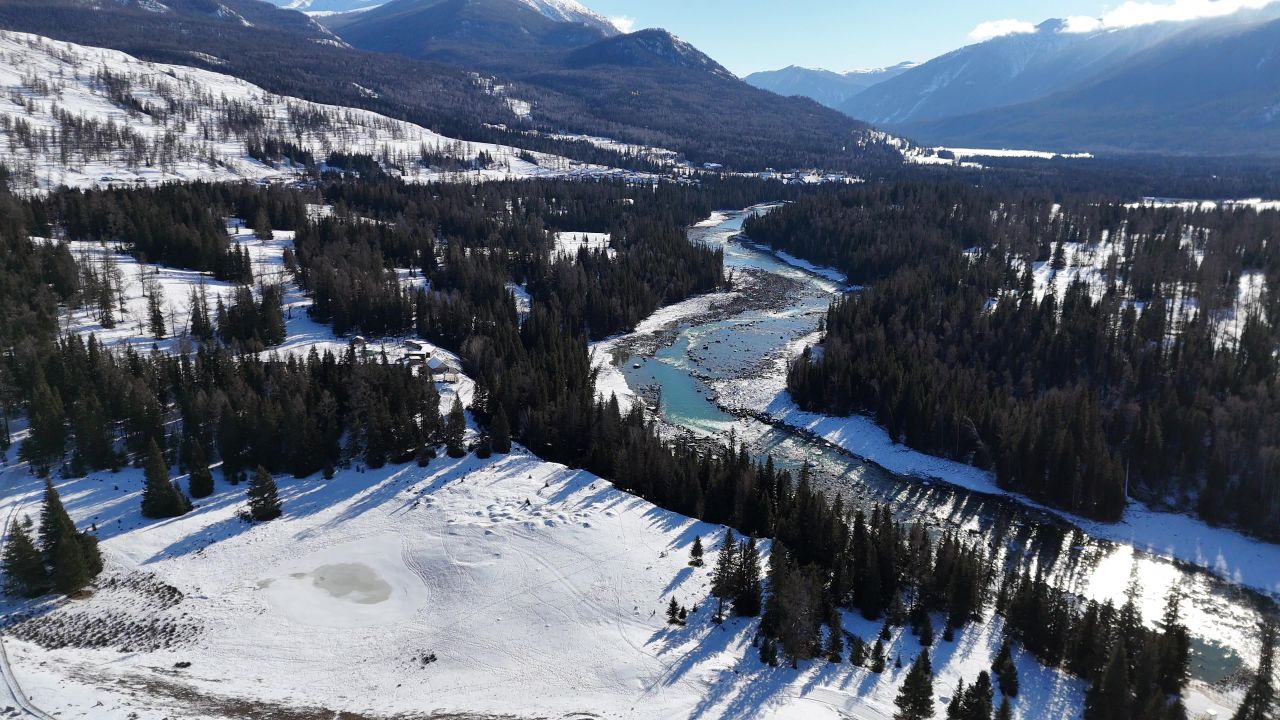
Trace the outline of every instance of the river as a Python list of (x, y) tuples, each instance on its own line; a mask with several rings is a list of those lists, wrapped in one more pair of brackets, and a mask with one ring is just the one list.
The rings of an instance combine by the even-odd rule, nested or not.
[(1088, 597), (1123, 602), (1131, 577), (1139, 583), (1141, 607), (1149, 625), (1158, 620), (1171, 587), (1180, 582), (1184, 595), (1182, 614), (1193, 634), (1192, 674), (1198, 690), (1217, 696), (1243, 665), (1256, 663), (1256, 628), (1262, 612), (1274, 611), (1273, 600), (1197, 566), (1093, 535), (1062, 516), (1003, 496), (971, 491), (948, 483), (901, 475), (858, 457), (812, 435), (762, 415), (752, 399), (784, 387), (786, 362), (803, 344), (813, 341), (829, 302), (848, 290), (831, 272), (805, 268), (739, 237), (747, 214), (769, 210), (763, 208), (719, 214), (689, 230), (689, 240), (722, 248), (734, 289), (661, 310), (631, 334), (599, 343), (593, 349), (616, 391), (634, 393), (653, 410), (667, 434), (744, 442), (758, 457), (772, 456), (781, 467), (797, 468), (807, 460), (824, 490), (862, 507), (884, 502), (904, 521), (922, 521), (936, 531), (955, 530), (981, 540), (1007, 562), (1019, 561), (1045, 568), (1056, 583)]

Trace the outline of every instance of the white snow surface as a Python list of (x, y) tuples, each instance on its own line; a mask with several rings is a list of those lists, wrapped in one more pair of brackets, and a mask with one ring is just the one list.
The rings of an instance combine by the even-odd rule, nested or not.
[[(905, 669), (878, 676), (845, 663), (806, 662), (797, 670), (763, 668), (750, 644), (756, 622), (734, 619), (719, 627), (709, 622), (709, 567), (688, 567), (688, 547), (699, 534), (710, 551), (719, 545), (722, 529), (661, 510), (589, 474), (541, 461), (519, 448), (508, 457), (434, 461), (430, 467), (401, 466), (366, 472), (340, 471), (333, 480), (279, 478), (285, 518), (256, 526), (235, 518), (244, 491), (218, 480), (218, 492), (187, 516), (162, 522), (144, 520), (138, 513), (141, 472), (133, 470), (59, 482), (60, 491), (77, 523), (97, 523), (111, 578), (146, 572), (182, 591), (184, 599), (155, 615), (198, 630), (195, 638), (167, 649), (130, 652), (68, 648), (49, 650), (12, 638), (6, 639), (18, 679), (36, 704), (63, 717), (89, 717), (102, 720), (237, 717), (225, 709), (242, 700), (294, 708), (298, 704), (377, 717), (422, 711), (619, 718), (731, 717), (888, 719)], [(998, 622), (987, 622), (934, 649), (938, 710), (960, 676), (972, 680), (999, 647)], [(1020, 656), (1022, 718), (1057, 718), (1075, 714), (1083, 686)], [(58, 617), (119, 613), (148, 617), (152, 611), (129, 607), (119, 592), (104, 590), (87, 599), (54, 601), (42, 610)], [(4, 469), (5, 501), (34, 509), (40, 487), (22, 466)], [(698, 608), (687, 628), (667, 626), (662, 612), (669, 597)], [(914, 638), (898, 630), (888, 651), (908, 662), (919, 650)], [(879, 625), (846, 615), (845, 628), (870, 639)]]
[(585, 248), (589, 251), (603, 250), (612, 258), (615, 253), (610, 247), (611, 237), (610, 233), (588, 232), (575, 232), (559, 231), (554, 234), (555, 247), (553, 257), (576, 257), (579, 250)]
[[(9, 130), (0, 130), (0, 159), (15, 173), (15, 187), (45, 191), (63, 185), (77, 187), (201, 180), (270, 179), (291, 176), (299, 170), (287, 163), (266, 164), (247, 155), (250, 136), (287, 140), (313, 153), (320, 163), (334, 150), (390, 157), (408, 181), (474, 181), (508, 178), (624, 174), (616, 170), (534, 152), (535, 163), (526, 162), (513, 147), (455, 140), (416, 125), (363, 110), (321, 104), (277, 95), (234, 77), (190, 67), (146, 62), (121, 52), (56, 41), (35, 35), (2, 31), (0, 35), (0, 117), (12, 123)], [(61, 115), (120, 137), (86, 153), (65, 140)], [(469, 161), (486, 151), (495, 161), (486, 169), (443, 172), (420, 163), (423, 150)], [(128, 96), (136, 105), (113, 95), (99, 76), (102, 69), (129, 82)], [(258, 127), (230, 130), (223, 127), (228, 119), (247, 110), (262, 117)], [(48, 146), (23, 140), (28, 136), (43, 136)]]

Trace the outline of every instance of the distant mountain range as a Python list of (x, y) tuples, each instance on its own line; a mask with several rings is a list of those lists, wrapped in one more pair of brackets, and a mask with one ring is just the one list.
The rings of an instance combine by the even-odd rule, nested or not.
[(756, 72), (744, 77), (744, 81), (758, 88), (770, 91), (783, 96), (802, 96), (811, 98), (828, 107), (837, 108), (855, 96), (873, 86), (898, 76), (916, 65), (911, 62), (904, 62), (890, 67), (839, 73), (827, 70), (790, 66), (781, 70)]
[(753, 83), (787, 94), (804, 94), (859, 119), (927, 144), (978, 147), (1010, 147), (1061, 151), (1140, 152), (1171, 154), (1280, 155), (1280, 4), (1225, 17), (1187, 22), (1166, 22), (1126, 28), (1071, 32), (1063, 20), (1046, 21), (1031, 32), (1003, 36), (957, 50), (877, 81), (840, 102), (831, 103), (833, 73), (793, 69), (752, 76)]
[(643, 166), (644, 147), (670, 149), (695, 164), (716, 163), (733, 170), (811, 168), (859, 170), (902, 162), (896, 143), (850, 117), (805, 98), (784, 98), (748, 85), (693, 46), (660, 29), (623, 34), (606, 19), (571, 0), (394, 0), (378, 5), (358, 0), (173, 0), (5, 0), (0, 3), (0, 27), (121, 51), (152, 61), (198, 66), (239, 77), (276, 93), (329, 104), (357, 107), (404, 119), (461, 140), (506, 144), (599, 164)]

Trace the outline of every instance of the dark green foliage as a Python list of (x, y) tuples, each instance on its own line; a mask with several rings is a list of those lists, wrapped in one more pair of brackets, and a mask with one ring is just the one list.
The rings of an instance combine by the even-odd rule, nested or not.
[(25, 597), (34, 597), (42, 594), (48, 589), (49, 580), (42, 556), (36, 547), (27, 529), (16, 520), (11, 523), (6, 536), (2, 562), (5, 576), (5, 590), (7, 594)]
[(192, 447), (192, 452), (190, 460), (191, 471), (189, 481), (189, 493), (192, 498), (203, 498), (212, 495), (214, 491), (214, 480), (203, 448), (199, 442), (193, 442)]
[(184, 514), (191, 509), (190, 501), (182, 494), (176, 483), (170, 480), (167, 464), (158, 446), (152, 440), (147, 456), (144, 469), (144, 484), (141, 503), (143, 517), (160, 519), (176, 517)]
[(700, 536), (695, 536), (694, 540), (690, 548), (690, 554), (689, 565), (695, 567), (702, 567), (704, 563), (703, 554), (704, 554)]
[(895, 720), (924, 720), (934, 716), (933, 688), (933, 675), (928, 650), (923, 649), (912, 665), (894, 702), (899, 711), (895, 715)]
[(21, 457), (29, 462), (39, 470), (46, 472), (50, 464), (61, 457), (65, 451), (66, 435), (66, 418), (63, 404), (58, 392), (47, 384), (42, 373), (37, 372), (36, 379), (31, 391), (31, 398), (29, 414), (30, 422), (30, 435), (21, 448)]
[(734, 537), (733, 531), (729, 528), (726, 532), (719, 551), (711, 582), (711, 595), (717, 599), (717, 610), (714, 617), (718, 623), (724, 618), (724, 605), (727, 600), (731, 600), (735, 593), (735, 581), (738, 576), (738, 544)]
[(248, 505), (248, 515), (251, 520), (260, 522), (273, 520), (282, 516), (282, 505), (278, 495), (277, 487), (271, 474), (263, 467), (259, 466), (250, 481), (247, 489)]
[(462, 458), (466, 453), (464, 442), (466, 424), (464, 412), (459, 398), (456, 397), (447, 417), (444, 432), (444, 437), (448, 455), (453, 458)]
[(1086, 693), (1084, 720), (1128, 720), (1132, 717), (1133, 697), (1130, 681), (1128, 658), (1124, 646), (1118, 643), (1112, 652), (1105, 668)]
[(679, 616), (681, 609), (673, 595), (666, 610), (666, 615), (668, 624), (675, 625), (683, 624)]
[(1017, 669), (1012, 657), (1010, 642), (1006, 638), (992, 664), (992, 671), (997, 679), (998, 688), (1003, 696), (1012, 698), (1018, 695), (1019, 685)]
[(504, 409), (499, 407), (490, 424), (490, 431), (492, 439), (493, 451), (502, 454), (506, 454), (510, 452), (512, 445), (510, 426)]
[(97, 545), (96, 539), (86, 533), (78, 532), (62, 504), (56, 488), (46, 479), (41, 516), (40, 539), (45, 563), (49, 569), (49, 578), (53, 588), (59, 592), (69, 594), (81, 590), (102, 570), (103, 564)]

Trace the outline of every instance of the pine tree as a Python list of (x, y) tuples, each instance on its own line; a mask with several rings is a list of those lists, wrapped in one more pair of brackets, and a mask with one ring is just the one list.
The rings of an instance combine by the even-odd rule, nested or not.
[(704, 553), (700, 536), (696, 536), (690, 550), (690, 556), (689, 565), (695, 567), (702, 567), (704, 564), (703, 555)]
[(282, 507), (273, 477), (264, 467), (259, 466), (249, 484), (247, 489), (249, 508), (248, 514), (253, 521), (268, 521), (278, 518), (282, 515)]
[(895, 720), (924, 720), (934, 716), (933, 688), (933, 678), (928, 648), (922, 650), (913, 663), (895, 700), (898, 711), (895, 715)]
[(1004, 696), (995, 714), (995, 720), (1013, 720), (1013, 716), (1011, 704), (1008, 696)]
[(866, 663), (867, 657), (866, 643), (860, 636), (854, 636), (850, 642), (850, 655), (849, 659), (850, 663), (856, 666), (862, 666)]
[(500, 454), (506, 454), (511, 451), (512, 443), (510, 426), (504, 410), (500, 404), (490, 424), (493, 451)]
[(191, 510), (191, 504), (169, 477), (167, 464), (157, 444), (153, 439), (150, 443), (144, 471), (145, 482), (142, 495), (141, 506), (143, 516), (156, 519), (177, 517)]
[(1084, 715), (1084, 720), (1129, 720), (1132, 716), (1132, 698), (1127, 655), (1123, 643), (1117, 640), (1105, 668), (1087, 692)]
[(1233, 720), (1274, 720), (1276, 711), (1277, 695), (1274, 683), (1274, 666), (1278, 629), (1274, 622), (1268, 622), (1262, 629), (1262, 643), (1258, 669)]
[(466, 425), (464, 411), (459, 398), (455, 396), (454, 402), (448, 414), (445, 429), (445, 440), (448, 455), (453, 458), (460, 458), (465, 456), (466, 450), (464, 445)]
[(152, 284), (147, 295), (149, 330), (154, 339), (163, 339), (166, 335), (166, 325), (163, 307), (164, 297), (163, 292), (158, 285)]
[(1019, 683), (1016, 665), (1013, 660), (1009, 641), (1006, 638), (992, 664), (992, 670), (995, 675), (1001, 694), (1006, 697), (1016, 697), (1019, 690)]
[(87, 585), (92, 578), (91, 570), (82, 554), (82, 548), (74, 531), (64, 527), (55, 546), (52, 564), (51, 578), (54, 589), (65, 594), (75, 593)]
[(47, 474), (49, 465), (64, 455), (66, 442), (66, 418), (65, 409), (58, 393), (48, 385), (42, 372), (37, 369), (36, 376), (32, 387), (29, 416), (29, 436), (22, 446), (20, 453), (21, 457), (30, 462), (40, 475)]
[(214, 480), (208, 465), (206, 455), (200, 442), (193, 439), (190, 462), (191, 468), (189, 483), (189, 490), (191, 498), (202, 498), (210, 496), (214, 491)]
[(985, 671), (981, 671), (978, 676), (976, 681), (966, 690), (961, 713), (963, 720), (991, 720), (993, 708), (994, 691), (991, 682), (990, 675)]
[(878, 638), (873, 647), (870, 658), (870, 671), (877, 673), (883, 673), (886, 667), (886, 659), (884, 641)]
[(2, 565), (5, 576), (5, 592), (11, 595), (26, 597), (35, 597), (48, 590), (49, 582), (43, 559), (26, 528), (16, 520), (11, 523), (5, 542)]
[(766, 637), (761, 641), (760, 650), (760, 658), (762, 662), (770, 666), (776, 667), (778, 663), (777, 646), (776, 641), (771, 637)]
[(965, 696), (965, 688), (963, 679), (958, 681), (957, 686), (948, 704), (945, 716), (946, 720), (963, 720), (963, 704)]
[(63, 536), (65, 530), (69, 529), (74, 533), (74, 524), (64, 507), (57, 491), (50, 480), (46, 479), (43, 495), (39, 536), (40, 547), (46, 563), (52, 564), (56, 549)]
[(843, 658), (844, 649), (843, 634), (843, 629), (839, 621), (838, 615), (833, 614), (833, 617), (829, 623), (829, 630), (825, 649), (828, 660), (833, 663), (839, 663)]
[(735, 579), (737, 575), (737, 542), (731, 529), (727, 529), (717, 558), (717, 562), (713, 572), (711, 593), (717, 600), (716, 622), (721, 622), (724, 617), (724, 602), (733, 596)]
[(670, 600), (666, 613), (667, 621), (668, 623), (673, 625), (680, 624), (679, 614), (680, 608), (674, 596)]
[(256, 216), (254, 224), (254, 231), (257, 238), (264, 241), (269, 241), (275, 238), (270, 220), (265, 208), (260, 208)]
[(740, 556), (736, 570), (734, 601), (734, 612), (740, 616), (753, 617), (761, 613), (762, 585), (760, 575), (760, 558), (755, 539), (750, 537), (741, 547)]

